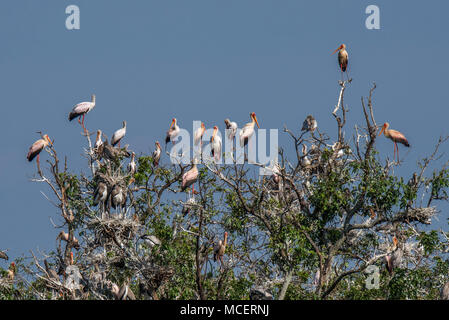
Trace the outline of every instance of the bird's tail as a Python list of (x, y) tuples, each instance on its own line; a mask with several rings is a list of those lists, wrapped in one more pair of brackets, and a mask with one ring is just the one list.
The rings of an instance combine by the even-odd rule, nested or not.
[(69, 114), (69, 121), (71, 121), (78, 116), (76, 113), (72, 112)]

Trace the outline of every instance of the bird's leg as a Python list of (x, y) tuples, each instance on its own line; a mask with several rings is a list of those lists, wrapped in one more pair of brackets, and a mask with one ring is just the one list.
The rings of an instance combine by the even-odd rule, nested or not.
[(394, 144), (394, 156), (393, 161), (395, 161), (396, 155), (396, 148)]
[(41, 173), (40, 164), (40, 156), (38, 153), (36, 160), (38, 172)]
[(121, 141), (122, 140), (119, 140), (118, 147), (120, 150)]
[(81, 124), (83, 128), (84, 132), (85, 133), (86, 133), (86, 129), (84, 125), (85, 114), (83, 114)]
[(399, 150), (397, 145), (395, 142), (397, 153), (398, 164), (400, 162), (399, 155)]

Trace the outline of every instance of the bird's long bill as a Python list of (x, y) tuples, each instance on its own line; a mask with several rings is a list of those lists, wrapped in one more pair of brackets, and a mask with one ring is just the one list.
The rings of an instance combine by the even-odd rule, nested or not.
[(218, 130), (219, 129), (214, 129), (213, 136), (212, 134), (211, 142), (213, 142)]
[(175, 119), (173, 119), (169, 129), (170, 131), (173, 126), (175, 122)]
[(256, 115), (254, 115), (254, 119), (258, 128), (260, 128), (259, 123), (258, 125), (258, 121)]
[(382, 127), (381, 132), (380, 130), (379, 136), (382, 134), (385, 129), (385, 127)]
[(334, 54), (341, 49), (341, 46), (340, 46), (331, 54), (333, 55)]
[(52, 141), (48, 136), (47, 134), (46, 137), (46, 138), (49, 143), (53, 146), (54, 140)]

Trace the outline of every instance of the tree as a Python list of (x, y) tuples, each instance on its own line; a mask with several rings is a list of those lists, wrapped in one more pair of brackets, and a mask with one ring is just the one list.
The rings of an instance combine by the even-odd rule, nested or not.
[[(46, 184), (53, 195), (47, 199), (57, 208), (61, 221), (58, 246), (53, 251), (18, 262), (19, 271), (15, 281), (0, 284), (0, 299), (246, 299), (253, 298), (298, 299), (437, 299), (440, 290), (449, 279), (448, 240), (449, 233), (427, 227), (438, 213), (437, 203), (448, 200), (449, 177), (448, 162), (426, 175), (440, 157), (440, 148), (449, 138), (439, 138), (432, 154), (421, 161), (416, 171), (405, 177), (396, 176), (393, 169), (401, 164), (379, 155), (375, 148), (378, 128), (374, 115), (373, 95), (376, 85), (370, 89), (368, 97), (361, 99), (362, 126), (356, 126), (350, 140), (345, 140), (347, 110), (343, 100), (349, 81), (339, 81), (340, 90), (337, 105), (332, 113), (337, 125), (335, 141), (319, 129), (302, 131), (299, 135), (285, 126), (283, 131), (291, 137), (295, 156), (290, 160), (284, 149), (279, 149), (279, 162), (268, 167), (260, 164), (238, 164), (218, 166), (211, 162), (200, 165), (196, 191), (180, 192), (180, 181), (190, 166), (163, 161), (158, 166), (148, 154), (137, 157), (137, 170), (130, 173), (126, 168), (132, 150), (115, 148), (106, 141), (99, 147), (93, 147), (88, 129), (84, 135), (88, 146), (84, 148), (90, 175), (75, 173), (69, 169), (67, 157), (62, 164), (53, 144), (46, 147), (50, 159), (45, 173), (39, 169), (33, 181)], [(213, 261), (213, 248), (226, 231), (229, 236), (223, 261)], [(379, 269), (379, 288), (367, 289), (365, 271), (371, 265)], [(273, 171), (273, 176), (256, 177), (254, 170), (262, 166)]]

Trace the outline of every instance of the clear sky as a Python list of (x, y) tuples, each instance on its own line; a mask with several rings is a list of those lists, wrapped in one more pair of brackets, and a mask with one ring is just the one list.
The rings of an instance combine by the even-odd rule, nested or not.
[[(308, 114), (314, 115), (321, 130), (335, 134), (335, 121), (331, 114), (337, 99), (340, 74), (333, 51), (343, 42), (347, 45), (352, 83), (346, 92), (345, 101), (349, 107), (348, 130), (356, 123), (362, 123), (360, 96), (367, 95), (373, 81), (377, 84), (374, 101), (376, 118), (379, 123), (386, 121), (406, 135), (412, 147), (408, 150), (400, 146), (400, 155), (405, 157), (405, 163), (395, 172), (407, 175), (421, 157), (429, 153), (440, 135), (448, 134), (449, 66), (447, 59), (449, 48), (449, 1), (409, 1), (351, 0), (329, 1), (269, 0), (142, 0), (124, 1), (90, 0), (50, 1), (1, 0), (0, 5), (0, 84), (3, 136), (0, 157), (0, 194), (1, 200), (0, 249), (8, 249), (11, 259), (38, 249), (54, 249), (57, 232), (49, 218), (60, 223), (59, 212), (39, 192), (51, 193), (45, 185), (29, 182), (36, 172), (36, 164), (27, 162), (25, 157), (29, 147), (38, 137), (35, 131), (42, 130), (50, 135), (60, 156), (68, 156), (69, 166), (77, 172), (87, 170), (81, 154), (84, 142), (79, 124), (67, 120), (68, 113), (76, 103), (88, 100), (93, 92), (97, 97), (97, 106), (86, 118), (86, 126), (92, 131), (100, 128), (110, 137), (125, 119), (128, 125), (125, 143), (138, 153), (152, 151), (156, 139), (162, 142), (172, 117), (176, 116), (181, 127), (191, 128), (193, 120), (203, 120), (208, 128), (216, 124), (223, 130), (223, 120), (228, 117), (242, 125), (249, 121), (249, 112), (256, 112), (261, 128), (282, 128), (284, 124), (297, 132)], [(81, 15), (80, 30), (67, 30), (65, 7), (73, 4), (79, 6)], [(365, 8), (372, 3), (380, 8), (380, 30), (367, 30)], [(393, 144), (383, 137), (376, 145), (382, 155), (392, 158)], [(443, 205), (438, 224), (446, 229), (447, 207)], [(286, 146), (290, 139), (280, 130), (280, 144)], [(41, 164), (49, 157), (42, 152)]]

